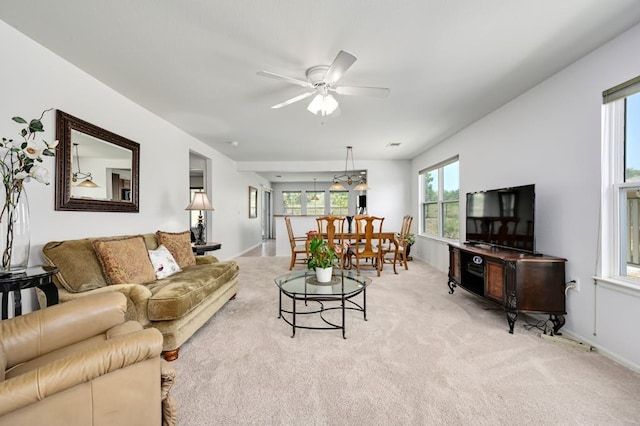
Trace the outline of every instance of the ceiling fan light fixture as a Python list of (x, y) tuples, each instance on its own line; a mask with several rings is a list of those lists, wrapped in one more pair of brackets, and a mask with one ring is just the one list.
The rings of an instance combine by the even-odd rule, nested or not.
[(338, 107), (339, 105), (335, 98), (330, 94), (327, 95), (319, 94), (314, 97), (314, 98), (306, 109), (316, 115), (321, 114), (319, 115), (326, 116), (332, 114)]

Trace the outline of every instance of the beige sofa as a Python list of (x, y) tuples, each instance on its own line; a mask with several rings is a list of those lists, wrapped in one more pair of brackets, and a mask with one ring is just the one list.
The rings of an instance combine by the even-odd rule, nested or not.
[(172, 425), (176, 423), (176, 410), (169, 394), (175, 375), (173, 368), (161, 358), (162, 336), (156, 329), (144, 329), (139, 323), (124, 320), (127, 302), (122, 293), (108, 292), (53, 306), (0, 322), (0, 425), (155, 425)]
[[(163, 357), (170, 362), (178, 357), (179, 347), (191, 336), (229, 300), (235, 296), (238, 289), (238, 264), (234, 261), (219, 261), (213, 256), (194, 256), (191, 249), (189, 233), (163, 233), (159, 231), (142, 235), (57, 241), (47, 243), (43, 248), (42, 253), (47, 262), (60, 270), (53, 278), (59, 290), (59, 298), (62, 303), (96, 293), (120, 291), (127, 297), (127, 319), (138, 321), (145, 327), (154, 327), (163, 334)], [(164, 279), (148, 278), (147, 264), (149, 260), (146, 250), (156, 250), (160, 244), (166, 246), (180, 265), (181, 271)], [(112, 245), (105, 255), (101, 249), (108, 245)], [(135, 277), (129, 281), (121, 279), (123, 275)], [(145, 278), (141, 278), (139, 268), (144, 270)], [(120, 270), (127, 267), (135, 269), (129, 272)], [(109, 259), (109, 254), (116, 256), (115, 260)], [(140, 245), (144, 247), (141, 254)], [(135, 243), (136, 249), (131, 248)]]

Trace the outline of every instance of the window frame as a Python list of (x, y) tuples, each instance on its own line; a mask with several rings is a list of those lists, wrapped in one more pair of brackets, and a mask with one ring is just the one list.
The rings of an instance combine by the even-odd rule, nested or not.
[[(282, 192), (283, 214), (287, 215), (296, 216), (302, 216), (302, 199), (303, 201), (302, 191), (298, 190), (293, 191), (287, 190), (283, 190)], [(284, 195), (290, 193), (294, 193), (299, 195), (300, 202), (299, 206), (288, 206), (285, 204), (288, 198)], [(296, 209), (297, 213), (292, 210)]]
[[(315, 190), (313, 191), (305, 191), (305, 214), (310, 215), (324, 216), (326, 209), (326, 195), (325, 191), (319, 190)], [(316, 203), (310, 198), (316, 193), (319, 197), (321, 199), (316, 202), (321, 204), (319, 205), (312, 205)], [(316, 212), (321, 209), (320, 213)], [(310, 212), (311, 209), (314, 212)]]
[[(329, 190), (329, 214), (336, 216), (345, 216), (349, 215), (349, 199), (350, 191), (346, 190)], [(346, 206), (342, 207), (343, 206), (334, 206), (333, 202), (334, 200), (332, 195), (336, 193), (344, 193), (347, 195), (346, 202)], [(340, 209), (340, 212), (334, 211), (334, 207), (336, 209)], [(344, 211), (341, 210), (344, 209)]]
[(640, 181), (626, 181), (626, 166), (627, 133), (626, 129), (627, 113), (627, 98), (634, 95), (640, 96), (640, 91), (627, 91), (621, 96), (614, 96), (613, 100), (606, 97), (611, 95), (611, 90), (603, 93), (604, 104), (602, 108), (602, 144), (601, 209), (602, 215), (600, 256), (602, 260), (599, 273), (609, 283), (620, 285), (640, 291), (640, 279), (628, 276), (627, 236), (629, 219), (627, 197), (627, 191), (632, 190), (640, 191)]
[[(420, 219), (420, 228), (419, 235), (429, 238), (446, 240), (447, 241), (458, 241), (460, 237), (460, 200), (459, 157), (457, 155), (432, 166), (419, 171), (418, 176), (419, 181)], [(445, 183), (444, 172), (444, 168), (451, 165), (458, 162), (458, 198), (455, 200), (444, 200), (445, 191), (444, 187)], [(445, 231), (445, 217), (446, 205), (458, 203), (458, 213), (457, 217), (458, 227), (458, 234), (457, 238), (451, 238), (444, 235)], [(437, 201), (425, 200), (425, 183), (426, 175), (437, 170), (437, 176), (438, 194)], [(427, 223), (426, 216), (428, 206), (437, 205), (438, 217), (438, 231), (437, 235), (428, 233), (426, 227)]]

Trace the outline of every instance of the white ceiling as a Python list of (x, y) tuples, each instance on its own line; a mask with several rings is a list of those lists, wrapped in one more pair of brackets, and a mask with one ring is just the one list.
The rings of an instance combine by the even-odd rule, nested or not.
[[(354, 146), (355, 160), (409, 159), (480, 118), (640, 21), (640, 6), (638, 0), (325, 0), (321, 1), (249, 0), (167, 0), (53, 1), (17, 0), (0, 2), (0, 18), (64, 58), (151, 111), (215, 148), (235, 161), (281, 161), (344, 160), (346, 145)], [(256, 71), (264, 70), (303, 79), (309, 66), (330, 65), (339, 50), (346, 50), (359, 58), (340, 81), (344, 85), (390, 87), (388, 99), (337, 96), (342, 114), (321, 119), (305, 110), (310, 98), (275, 111), (268, 107), (305, 92), (305, 88), (256, 75)], [(386, 147), (391, 143), (401, 143), (397, 148)]]

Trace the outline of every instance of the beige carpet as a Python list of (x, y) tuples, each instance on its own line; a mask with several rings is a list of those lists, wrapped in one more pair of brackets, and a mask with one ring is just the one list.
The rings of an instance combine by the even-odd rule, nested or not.
[(278, 317), (278, 292), (272, 278), (287, 272), (289, 259), (284, 257), (243, 257), (238, 259), (241, 269), (239, 293), (181, 348), (179, 359), (173, 363), (179, 373), (172, 392), (179, 406), (179, 425), (389, 425), (472, 424), (477, 425), (524, 424), (603, 425), (640, 424), (640, 375), (599, 354), (540, 339), (538, 330), (524, 328), (526, 317), (519, 316), (514, 335), (508, 334), (504, 312), (460, 289), (450, 296), (444, 274), (419, 261), (410, 262), (410, 270), (394, 275), (388, 265), (380, 279), (368, 272), (373, 281), (367, 293), (368, 322), (355, 312), (347, 313), (347, 340), (342, 339), (340, 331), (298, 330), (295, 338), (291, 338), (291, 328)]

